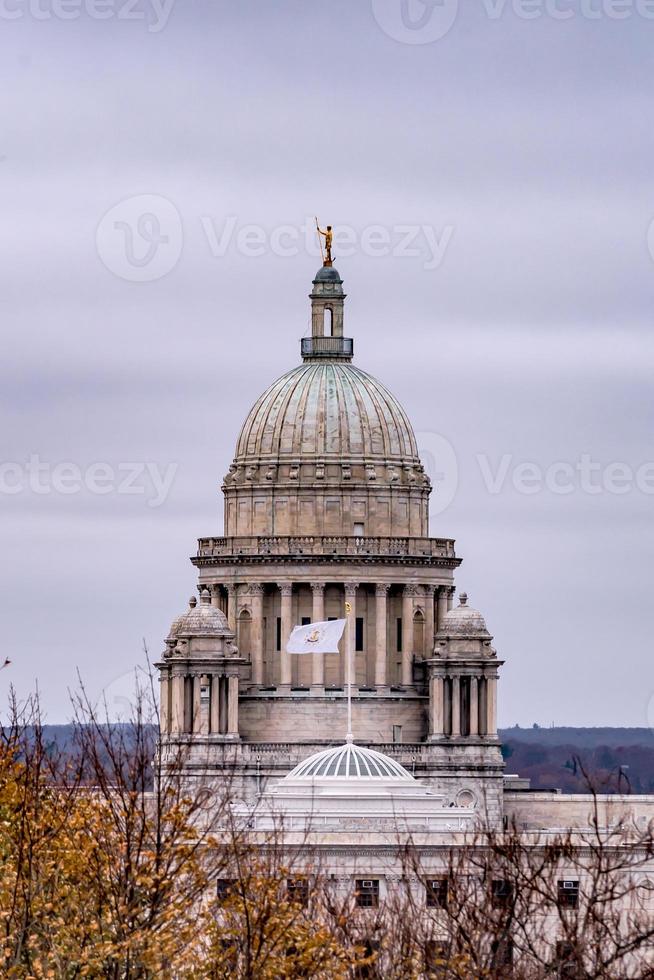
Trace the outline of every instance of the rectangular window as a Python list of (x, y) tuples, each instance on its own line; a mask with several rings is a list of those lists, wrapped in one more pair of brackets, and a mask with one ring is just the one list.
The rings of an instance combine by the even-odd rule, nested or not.
[(364, 537), (364, 523), (354, 522), (354, 537)]
[(355, 624), (355, 651), (360, 652), (364, 650), (364, 622), (363, 617), (356, 617)]
[(424, 955), (424, 965), (427, 976), (434, 977), (446, 977), (449, 973), (448, 969), (449, 957), (449, 946), (447, 942), (443, 940), (428, 940), (425, 942)]
[(379, 971), (378, 960), (380, 945), (380, 941), (375, 939), (367, 938), (360, 944), (363, 946), (362, 953), (362, 963), (356, 963), (354, 973), (355, 980), (377, 980), (381, 975)]
[(578, 969), (574, 947), (569, 941), (557, 941), (556, 946), (556, 954), (557, 977), (563, 980), (575, 980), (582, 975), (581, 970)]
[(376, 908), (379, 904), (379, 879), (357, 879), (355, 890), (355, 902), (358, 907)]
[(310, 624), (311, 620), (310, 617), (303, 616), (301, 619), (301, 625), (305, 626), (306, 625)]
[(277, 617), (276, 622), (276, 649), (278, 652), (281, 651), (281, 617)]
[(287, 879), (287, 893), (289, 900), (303, 907), (307, 907), (309, 896), (309, 884), (306, 878)]
[(396, 647), (398, 653), (402, 652), (402, 642), (403, 638), (402, 623), (402, 619), (397, 617), (396, 624)]
[(558, 881), (558, 904), (560, 908), (577, 909), (579, 900), (579, 881), (568, 879)]
[(493, 941), (491, 945), (492, 959), (492, 966), (495, 971), (504, 971), (499, 974), (503, 977), (511, 976), (510, 971), (513, 964), (513, 941), (508, 937), (503, 937)]
[(446, 909), (448, 904), (448, 882), (446, 878), (431, 879), (426, 881), (426, 906), (432, 908), (441, 908)]
[(491, 884), (491, 892), (492, 904), (494, 908), (506, 908), (510, 906), (513, 896), (513, 887), (510, 881), (503, 879), (494, 879)]
[(230, 895), (236, 883), (236, 879), (226, 878), (218, 878), (216, 882), (216, 894), (219, 902), (224, 902)]

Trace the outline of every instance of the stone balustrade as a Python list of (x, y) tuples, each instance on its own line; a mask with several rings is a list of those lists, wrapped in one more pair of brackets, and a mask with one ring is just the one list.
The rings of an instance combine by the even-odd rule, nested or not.
[(455, 559), (455, 542), (451, 539), (400, 537), (328, 536), (263, 536), (241, 537), (208, 537), (199, 539), (197, 558), (225, 557), (242, 555), (281, 556), (372, 556), (446, 558)]

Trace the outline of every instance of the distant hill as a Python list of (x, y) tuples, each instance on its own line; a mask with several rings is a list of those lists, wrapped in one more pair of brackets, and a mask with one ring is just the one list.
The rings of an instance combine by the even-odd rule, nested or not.
[(530, 778), (532, 788), (556, 788), (568, 793), (586, 791), (589, 778), (597, 790), (604, 792), (617, 792), (654, 793), (654, 733), (648, 728), (575, 728), (569, 727), (547, 728), (521, 728), (517, 726), (499, 731), (507, 772)]
[[(654, 732), (647, 728), (608, 728), (539, 727), (523, 728), (516, 726), (499, 730), (507, 772), (530, 778), (533, 789), (558, 789), (567, 793), (587, 791), (587, 775), (600, 792), (617, 792), (654, 793)], [(46, 744), (65, 748), (71, 744), (72, 725), (46, 725), (44, 731)]]

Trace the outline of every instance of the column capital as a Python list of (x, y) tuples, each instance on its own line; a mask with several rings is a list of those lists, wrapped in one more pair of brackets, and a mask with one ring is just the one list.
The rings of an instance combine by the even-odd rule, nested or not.
[(282, 597), (287, 597), (292, 596), (293, 590), (293, 583), (280, 583), (279, 587)]
[(252, 596), (260, 596), (264, 594), (264, 585), (260, 583), (249, 583), (249, 594)]
[(310, 586), (314, 594), (323, 594), (326, 586), (324, 582), (310, 582)]
[(411, 598), (416, 598), (424, 594), (419, 586), (412, 584), (408, 584), (404, 586), (404, 596)]
[(424, 592), (427, 597), (434, 595), (437, 587), (431, 584), (426, 584), (428, 585), (424, 585)]
[(228, 595), (231, 596), (235, 594), (237, 590), (237, 585), (234, 583), (228, 583), (224, 586), (227, 591)]
[(375, 587), (375, 595), (379, 598), (383, 598), (387, 596), (390, 589), (390, 584), (382, 583), (378, 583)]
[(359, 586), (359, 582), (345, 582), (344, 585), (345, 595), (349, 597), (354, 597)]
[(456, 592), (456, 587), (457, 586), (453, 585), (452, 586), (446, 587), (447, 594), (453, 598)]

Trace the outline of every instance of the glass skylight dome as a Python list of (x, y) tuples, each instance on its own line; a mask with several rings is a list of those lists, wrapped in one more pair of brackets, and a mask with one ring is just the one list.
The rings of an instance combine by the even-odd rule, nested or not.
[(376, 751), (347, 742), (343, 745), (327, 749), (315, 754), (302, 762), (285, 777), (287, 780), (304, 779), (375, 779), (413, 781), (411, 774), (393, 759)]

